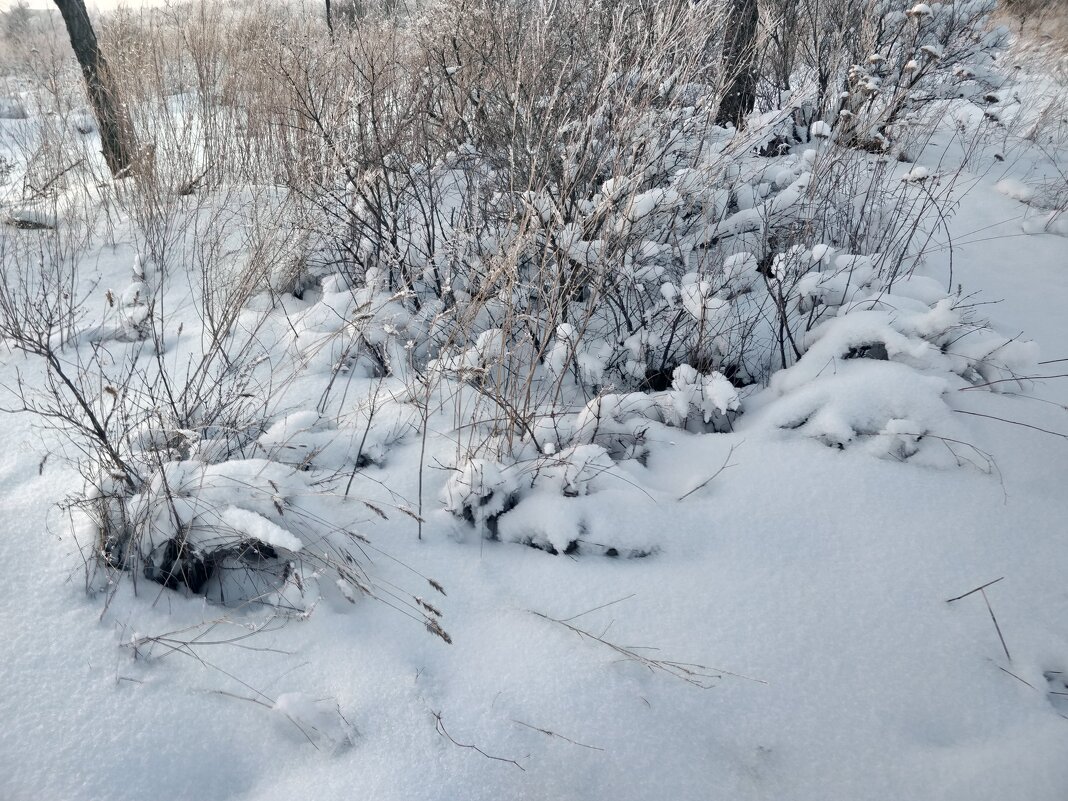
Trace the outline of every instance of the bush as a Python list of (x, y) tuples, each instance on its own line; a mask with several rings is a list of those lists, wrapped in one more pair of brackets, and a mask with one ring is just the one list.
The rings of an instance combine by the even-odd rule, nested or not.
[[(318, 576), (333, 576), (344, 596), (382, 593), (359, 565), (360, 539), (342, 519), (354, 477), (414, 432), (422, 437), (416, 520), (423, 521), (423, 463), (432, 417), (455, 438), (454, 474), (440, 498), (446, 509), (487, 535), (567, 553), (584, 540), (585, 524), (550, 532), (529, 523), (554, 498), (580, 502), (624, 459), (643, 460), (649, 433), (667, 427), (696, 432), (728, 431), (763, 386), (769, 420), (841, 447), (862, 440), (876, 451), (911, 459), (945, 422), (944, 381), (979, 383), (1018, 377), (1031, 355), (988, 332), (956, 292), (913, 280), (913, 272), (952, 201), (958, 173), (897, 168), (934, 128), (948, 98), (979, 103), (1001, 79), (992, 66), (1003, 32), (985, 28), (993, 4), (981, 0), (910, 8), (888, 0), (842, 4), (862, 25), (844, 31), (828, 26), (830, 8), (800, 3), (770, 27), (763, 101), (740, 128), (714, 125), (726, 80), (719, 57), (724, 6), (678, 0), (542, 5), (507, 0), (439, 1), (411, 10), (361, 8), (328, 36), (321, 21), (255, 5), (198, 5), (193, 13), (117, 14), (106, 29), (117, 85), (124, 86), (137, 141), (146, 143), (135, 178), (97, 190), (91, 204), (107, 223), (84, 221), (85, 244), (71, 249), (57, 179), (92, 185), (98, 167), (59, 81), (49, 101), (61, 112), (39, 146), (27, 147), (20, 179), (38, 202), (51, 203), (63, 233), (46, 233), (40, 261), (29, 244), (4, 252), (3, 335), (45, 362), (43, 395), (18, 386), (20, 407), (54, 421), (86, 450), (87, 509), (96, 527), (95, 551), (105, 566), (229, 602), (253, 600), (298, 609), (301, 589)], [(92, 238), (118, 221), (129, 226), (140, 253), (126, 289), (108, 296), (108, 312), (90, 336), (78, 333), (77, 262)], [(837, 392), (856, 398), (873, 373), (914, 390), (922, 408), (837, 403)], [(183, 303), (196, 310), (201, 347), (174, 352), (167, 311)], [(828, 358), (852, 360), (837, 387), (815, 381), (812, 366)], [(648, 543), (598, 542), (600, 552), (641, 556), (654, 550)], [(404, 607), (442, 636), (435, 616), (411, 596)], [(890, 297), (910, 307), (908, 317), (891, 320), (882, 308)], [(355, 379), (376, 387), (366, 402), (347, 397)], [(296, 411), (280, 401), (297, 384)]]

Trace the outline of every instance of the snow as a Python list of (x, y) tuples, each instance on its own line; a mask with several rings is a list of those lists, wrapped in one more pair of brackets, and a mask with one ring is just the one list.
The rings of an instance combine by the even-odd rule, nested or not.
[(916, 166), (902, 177), (902, 181), (907, 182), (921, 182), (930, 177), (930, 172), (928, 168), (921, 166)]
[(1021, 226), (1022, 230), (1028, 234), (1057, 234), (1061, 236), (1068, 236), (1068, 216), (1059, 211), (1027, 219)]
[(1000, 181), (995, 185), (995, 189), (999, 192), (1015, 200), (1026, 203), (1033, 199), (1035, 195), (1035, 190), (1019, 180), (1011, 178), (1007, 178)]
[(221, 512), (220, 517), (222, 522), (239, 532), (266, 544), (294, 552), (300, 551), (303, 546), (302, 542), (293, 534), (254, 512), (234, 507), (228, 507)]
[(39, 228), (55, 228), (57, 224), (57, 216), (52, 212), (43, 208), (31, 206), (17, 206), (7, 211), (4, 223), (18, 227)]
[[(492, 317), (462, 342), (446, 341), (427, 363), (447, 391), (419, 383), (404, 343), (440, 312), (383, 300), (372, 275), (359, 288), (332, 274), (306, 299), (257, 297), (244, 321), (263, 311), (264, 370), (289, 389), (268, 401), (269, 424), (248, 434), (241, 457), (215, 464), (209, 431), (152, 419), (129, 435), (146, 454), (181, 449), (130, 502), (145, 518), (144, 549), (154, 552), (182, 531), (191, 545), (224, 549), (252, 540), (285, 551), (286, 583), (231, 607), (137, 577), (86, 594), (82, 556), (87, 532), (56, 505), (84, 482), (64, 457), (78, 454), (28, 416), (4, 416), (6, 448), (0, 451), (0, 618), (3, 622), (0, 795), (3, 799), (289, 799), (295, 797), (403, 799), (799, 799), (921, 798), (1062, 801), (1068, 793), (1068, 724), (1061, 695), (1068, 663), (1064, 478), (1068, 460), (1065, 421), (1068, 281), (1065, 214), (1028, 205), (1044, 153), (1021, 144), (1004, 165), (992, 159), (1001, 134), (970, 159), (944, 226), (934, 226), (927, 258), (883, 282), (878, 255), (831, 241), (780, 254), (763, 270), (752, 239), (667, 282), (653, 268), (674, 251), (642, 233), (628, 271), (648, 270), (649, 294), (706, 333), (800, 264), (786, 297), (815, 323), (795, 342), (799, 355), (762, 385), (733, 386), (724, 369), (680, 363), (659, 392), (614, 386), (612, 347), (626, 353), (643, 379), (648, 335), (607, 344), (584, 336), (580, 321), (558, 322), (545, 342), (544, 371), (572, 394), (529, 417), (530, 441), (494, 452), (467, 423), (470, 409), (495, 407), (496, 375), (513, 355)], [(700, 196), (709, 239), (758, 232), (771, 216), (803, 222), (816, 152), (739, 179), (733, 214), (726, 189), (711, 192), (701, 168), (674, 171), (670, 189), (635, 190), (615, 177), (600, 187), (627, 226), (651, 225), (688, 197)], [(177, 297), (172, 359), (179, 364), (207, 337), (182, 274), (160, 284), (140, 266), (130, 229), (119, 225), (112, 241), (87, 257), (81, 279), (96, 315), (112, 287), (128, 332), (146, 320), (148, 297)], [(948, 130), (891, 179), (909, 197), (947, 173), (960, 139)], [(351, 321), (374, 314), (363, 333), (395, 371), (386, 377), (351, 356)], [(597, 264), (605, 242), (564, 226), (555, 246), (579, 264)], [(77, 342), (120, 355), (136, 345), (89, 318)], [(0, 384), (40, 379), (40, 365), (5, 348), (0, 353)], [(360, 568), (337, 576), (324, 557), (347, 545)], [(423, 619), (389, 605), (410, 590)], [(528, 199), (539, 220), (559, 213), (541, 196)], [(334, 378), (344, 401), (322, 403), (323, 384)], [(1002, 576), (982, 594), (950, 600)]]
[(824, 121), (816, 120), (810, 127), (810, 133), (812, 137), (823, 138), (828, 138), (831, 134), (831, 128), (829, 124)]

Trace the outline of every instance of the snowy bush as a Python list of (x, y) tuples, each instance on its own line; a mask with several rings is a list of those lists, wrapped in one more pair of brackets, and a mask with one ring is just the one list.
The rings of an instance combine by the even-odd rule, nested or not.
[[(0, 247), (0, 331), (6, 348), (25, 353), (39, 363), (41, 380), (5, 388), (4, 407), (30, 412), (61, 432), (74, 451), (86, 485), (68, 500), (86, 556), (88, 588), (112, 594), (126, 576), (138, 587), (143, 580), (238, 608), (265, 606), (277, 614), (305, 615), (324, 597), (354, 603), (365, 597), (385, 602), (448, 642), (437, 609), (392, 581), (380, 582), (366, 570), (368, 552), (376, 550), (362, 527), (387, 513), (350, 490), (357, 467), (382, 458), (386, 448), (411, 427), (401, 405), (349, 421), (363, 426), (359, 447), (337, 431), (338, 425), (315, 411), (278, 415), (272, 409), (300, 373), (325, 382), (316, 389), (327, 398), (334, 364), (320, 365), (302, 341), (286, 342), (296, 323), (272, 305), (270, 268), (289, 252), (274, 236), (245, 231), (241, 240), (262, 246), (234, 269), (230, 250), (214, 246), (234, 236), (230, 214), (207, 214), (197, 205), (189, 211), (199, 222), (186, 228), (180, 213), (166, 222), (181, 234), (158, 258), (136, 258), (132, 271), (114, 271), (126, 289), (93, 288), (105, 311), (97, 324), (87, 326), (78, 277), (80, 254), (65, 251), (73, 224), (65, 220), (57, 231), (27, 232), (9, 248)], [(193, 253), (194, 272), (174, 256)], [(176, 308), (192, 312), (172, 324)]]
[(507, 465), (476, 458), (465, 462), (447, 482), (443, 495), (445, 509), (470, 524), (486, 538), (530, 546), (554, 554), (595, 554), (633, 558), (648, 556), (656, 550), (656, 537), (651, 533), (624, 532), (604, 521), (604, 511), (598, 504), (605, 495), (620, 478), (614, 474), (617, 460), (604, 447), (594, 444), (579, 444), (557, 451), (547, 444), (541, 454), (528, 453)]
[(926, 4), (921, 3), (902, 9), (898, 3), (875, 3), (867, 58), (849, 67), (848, 86), (838, 113), (843, 136), (849, 140), (879, 148), (886, 147), (888, 129), (936, 98), (965, 98), (981, 102), (1005, 80), (994, 68), (995, 53), (1004, 43), (1008, 31), (1002, 28), (988, 29), (991, 14), (996, 6), (994, 0), (972, 0), (966, 2)]
[[(321, 294), (294, 331), (294, 342), (341, 371), (405, 383), (398, 432), (425, 428), (431, 408), (453, 404), (452, 425), (466, 434), (440, 502), (489, 538), (514, 525), (528, 499), (520, 476), (525, 466), (596, 445), (610, 460), (644, 459), (649, 432), (668, 427), (694, 432), (730, 431), (746, 408), (763, 409), (759, 388), (798, 400), (780, 424), (799, 428), (827, 403), (797, 377), (821, 359), (882, 358), (920, 373), (918, 395), (939, 400), (908, 415), (903, 407), (865, 420), (844, 409), (833, 431), (803, 430), (837, 444), (873, 436), (886, 451), (908, 453), (907, 429), (952, 431), (936, 379), (1019, 376), (1022, 363), (965, 313), (953, 317), (947, 293), (910, 279), (941, 209), (952, 200), (957, 175), (916, 168), (902, 175), (893, 162), (867, 153), (904, 123), (922, 131), (932, 99), (977, 99), (1002, 79), (991, 69), (1002, 32), (985, 28), (992, 6), (985, 2), (913, 7), (880, 1), (865, 5), (864, 24), (826, 60), (825, 99), (752, 114), (745, 131), (713, 125), (720, 81), (707, 53), (717, 44), (704, 8), (667, 0), (649, 5), (621, 3), (600, 15), (566, 3), (549, 19), (525, 4), (440, 4), (402, 19), (372, 16), (360, 24), (379, 47), (346, 39), (330, 49), (296, 47), (309, 32), (297, 32), (277, 69), (284, 93), (320, 153), (287, 179), (312, 201), (315, 250), (308, 258)], [(344, 423), (307, 437), (309, 462), (344, 469), (342, 451), (358, 439), (361, 462), (381, 462), (390, 444), (375, 450), (377, 424)], [(904, 318), (872, 317), (888, 297), (909, 305), (911, 314), (954, 318), (943, 331), (898, 330)], [(839, 339), (864, 322), (870, 334), (839, 348)], [(322, 75), (342, 76), (351, 93), (336, 93)], [(858, 396), (880, 385), (863, 377), (853, 384)], [(1004, 363), (986, 357), (1002, 346)]]
[(766, 141), (785, 147), (832, 136), (842, 143), (881, 152), (907, 153), (929, 133), (934, 119), (946, 111), (940, 100), (963, 98), (982, 107), (997, 101), (996, 92), (1007, 80), (995, 61), (1007, 42), (1007, 30), (993, 24), (996, 0), (961, 0), (951, 3), (915, 3), (902, 0), (834, 0), (822, 3), (769, 1), (765, 10), (768, 39), (765, 52), (768, 105), (776, 109), (789, 96), (791, 113)]
[(976, 319), (965, 302), (948, 297), (928, 279), (911, 278), (843, 305), (837, 315), (811, 331), (806, 339), (804, 354), (794, 366), (774, 374), (761, 418), (781, 428), (794, 429), (834, 447), (842, 448), (863, 442), (872, 454), (905, 460), (925, 451), (928, 461), (943, 464), (961, 461), (949, 443), (961, 445), (963, 436), (951, 414), (950, 391), (973, 385), (997, 391), (1027, 385), (1026, 376), (1035, 373), (1036, 345), (998, 335)]
[(466, 520), (479, 530), (491, 536), (495, 535), (497, 518), (514, 504), (516, 488), (515, 478), (506, 466), (483, 459), (473, 459), (465, 462), (447, 483), (444, 490), (443, 499), (445, 509)]
[[(1030, 347), (989, 332), (958, 296), (913, 275), (955, 198), (956, 170), (900, 167), (884, 149), (901, 156), (947, 98), (982, 103), (1002, 80), (993, 61), (1003, 33), (986, 26), (994, 6), (986, 0), (911, 6), (892, 0), (838, 3), (858, 26), (827, 28), (831, 8), (802, 3), (792, 10), (792, 44), (782, 40), (765, 81), (778, 85), (738, 128), (714, 124), (724, 81), (719, 53), (723, 6), (673, 0), (556, 5), (442, 0), (400, 13), (367, 10), (350, 35), (330, 37), (312, 20), (218, 8), (142, 32), (135, 18), (120, 13), (109, 35), (119, 44), (145, 36), (155, 47), (119, 49), (115, 74), (154, 77), (131, 88), (131, 125), (152, 144), (135, 179), (101, 201), (102, 215), (128, 221), (141, 256), (126, 281), (109, 289), (104, 319), (83, 337), (96, 351), (67, 362), (54, 345), (74, 339), (71, 308), (28, 336), (23, 308), (56, 287), (8, 287), (8, 333), (49, 362), (52, 398), (63, 398), (62, 418), (93, 445), (89, 484), (106, 558), (167, 585), (232, 597), (287, 597), (326, 573), (347, 584), (346, 559), (321, 557), (313, 542), (343, 554), (353, 543), (343, 503), (305, 520), (285, 500), (303, 494), (349, 493), (358, 475), (404, 462), (399, 453), (419, 442), (417, 517), (421, 528), (428, 447), (450, 478), (425, 494), (482, 535), (567, 552), (591, 524), (578, 510), (622, 462), (645, 463), (651, 437), (735, 431), (749, 416), (844, 448), (863, 440), (873, 452), (912, 459), (930, 438), (955, 434), (946, 390), (1013, 380), (1029, 371)], [(77, 108), (71, 103), (49, 135), (84, 150)], [(174, 307), (194, 310), (197, 347), (166, 325)], [(649, 553), (649, 543), (604, 543), (603, 552)], [(551, 510), (561, 521), (556, 534), (531, 521)], [(219, 35), (223, 22), (248, 33), (247, 41)], [(28, 249), (9, 260), (30, 277)], [(434, 438), (454, 444), (448, 457), (434, 450)], [(48, 164), (71, 162), (42, 146)]]

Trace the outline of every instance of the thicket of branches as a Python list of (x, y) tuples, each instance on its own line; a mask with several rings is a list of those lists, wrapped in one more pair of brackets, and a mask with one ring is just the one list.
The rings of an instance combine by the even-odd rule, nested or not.
[[(412, 6), (390, 3), (314, 17), (263, 4), (202, 3), (135, 14), (121, 10), (101, 21), (98, 33), (137, 148), (129, 178), (110, 183), (92, 146), (93, 130), (58, 35), (37, 19), (35, 36), (56, 46), (27, 57), (23, 96), (41, 123), (16, 135), (21, 167), (7, 194), (26, 231), (2, 239), (0, 334), (39, 373), (10, 388), (14, 407), (53, 422), (81, 452), (87, 490), (78, 503), (95, 524), (90, 562), (175, 587), (293, 606), (310, 576), (330, 573), (350, 592), (370, 594), (400, 606), (443, 637), (434, 607), (375, 583), (361, 567), (359, 534), (333, 521), (345, 512), (297, 501), (314, 487), (348, 491), (367, 454), (377, 401), (357, 409), (364, 435), (327, 470), (322, 457), (295, 473), (282, 450), (263, 443), (299, 370), (326, 353), (316, 412), (341, 420), (349, 413), (339, 376), (359, 375), (390, 383), (399, 417), (425, 438), (432, 409), (454, 408), (458, 475), (443, 500), (453, 512), (489, 529), (516, 491), (502, 471), (525, 460), (565, 494), (583, 492), (590, 476), (614, 459), (638, 457), (649, 424), (725, 431), (740, 409), (739, 392), (799, 363), (824, 323), (909, 277), (951, 197), (955, 178), (899, 180), (893, 170), (929, 137), (945, 98), (984, 100), (1000, 81), (993, 62), (1004, 33), (989, 26), (992, 1), (908, 6), (892, 0), (762, 3), (758, 39), (744, 64), (722, 55), (735, 6), (709, 1), (439, 0)], [(140, 252), (128, 290), (88, 329), (77, 275), (84, 252), (128, 223)], [(198, 346), (175, 355), (170, 286), (180, 278), (204, 331)], [(907, 334), (935, 348), (981, 326), (958, 305), (946, 327)], [(752, 71), (750, 109), (718, 125), (742, 69)], [(296, 295), (318, 300), (319, 322), (288, 319), (285, 298)], [(950, 369), (979, 377), (989, 357), (976, 351)], [(276, 350), (279, 318), (301, 356)]]

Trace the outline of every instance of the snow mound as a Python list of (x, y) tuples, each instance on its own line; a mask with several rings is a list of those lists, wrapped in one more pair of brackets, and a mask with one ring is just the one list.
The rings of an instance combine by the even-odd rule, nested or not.
[(445, 508), (455, 516), (465, 520), (489, 539), (526, 545), (554, 554), (594, 554), (632, 558), (647, 556), (657, 549), (655, 526), (645, 528), (621, 524), (626, 517), (612, 521), (618, 511), (640, 515), (644, 513), (643, 504), (621, 489), (629, 484), (606, 449), (595, 444), (578, 444), (557, 452), (551, 447), (535, 458), (507, 465), (482, 459), (468, 460), (447, 483), (443, 495)]
[(1047, 233), (1068, 236), (1068, 215), (1061, 211), (1056, 211), (1026, 220), (1022, 226), (1024, 232), (1028, 234), (1038, 234)]
[(995, 184), (995, 189), (1002, 194), (1008, 197), (1023, 203), (1028, 203), (1035, 197), (1036, 191), (1033, 187), (1029, 186), (1021, 181), (1013, 178), (1006, 178)]
[(220, 514), (221, 521), (232, 528), (235, 532), (274, 548), (284, 549), (293, 553), (300, 551), (303, 546), (301, 540), (285, 529), (257, 513), (235, 507), (229, 507)]
[(934, 432), (939, 436), (952, 436), (959, 433), (943, 397), (949, 388), (945, 380), (922, 374), (906, 365), (865, 359), (856, 359), (836, 365), (831, 373), (796, 388), (768, 409), (767, 422), (779, 428), (796, 430), (829, 446), (842, 449), (860, 443), (871, 453), (903, 460), (918, 455), (923, 439)]
[(6, 211), (4, 222), (17, 228), (33, 230), (50, 229), (55, 229), (58, 223), (56, 214), (44, 208), (32, 206), (18, 206)]
[(965, 448), (966, 436), (953, 416), (950, 392), (972, 386), (997, 391), (1022, 387), (1034, 370), (1038, 354), (1036, 344), (1000, 335), (973, 318), (967, 306), (939, 292), (928, 279), (913, 279), (899, 283), (893, 290), (870, 294), (840, 307), (838, 314), (812, 329), (801, 343), (805, 351), (796, 364), (773, 375), (767, 393), (754, 399), (752, 407), (761, 411), (753, 423), (797, 431), (837, 449), (858, 445), (877, 456), (942, 465), (963, 464), (953, 444)]

